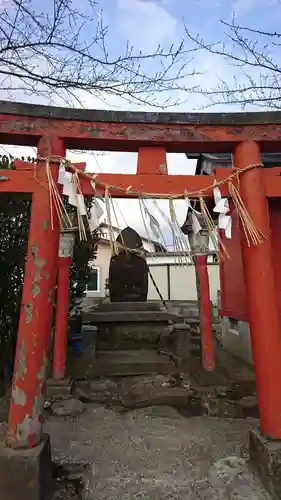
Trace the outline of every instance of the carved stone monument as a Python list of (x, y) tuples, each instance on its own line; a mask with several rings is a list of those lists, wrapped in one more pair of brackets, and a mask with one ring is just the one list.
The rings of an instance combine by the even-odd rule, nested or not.
[(109, 295), (111, 302), (144, 302), (147, 300), (148, 288), (148, 269), (145, 257), (142, 241), (138, 233), (133, 229), (128, 227), (121, 231), (116, 241), (118, 250), (118, 254), (111, 257), (109, 269)]

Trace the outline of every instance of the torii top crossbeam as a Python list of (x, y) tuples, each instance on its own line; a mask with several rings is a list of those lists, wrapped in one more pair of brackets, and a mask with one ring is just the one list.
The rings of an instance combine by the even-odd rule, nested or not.
[[(262, 151), (271, 152), (281, 150), (281, 112), (237, 113), (178, 113), (132, 112), (73, 109), (0, 101), (0, 144), (7, 144), (31, 146), (37, 146), (41, 137), (59, 138), (63, 140), (64, 148), (121, 151), (140, 151), (140, 148), (152, 148), (139, 160), (137, 173), (142, 176), (119, 174), (99, 174), (99, 179), (106, 184), (121, 186), (123, 190), (113, 190), (112, 196), (136, 197), (134, 193), (123, 191), (132, 184), (136, 191), (173, 194), (182, 192), (184, 185), (188, 191), (197, 191), (202, 187), (213, 186), (213, 177), (177, 175), (163, 178), (161, 174), (168, 172), (161, 170), (162, 165), (166, 166), (166, 152), (232, 152), (238, 143), (253, 140), (259, 142)], [(1, 191), (33, 192), (36, 186), (33, 172), (21, 172), (20, 182), (15, 172), (9, 172), (7, 183), (1, 183)], [(274, 197), (279, 195), (281, 188), (280, 169), (274, 169), (265, 173), (266, 193), (268, 197)], [(92, 195), (93, 191), (87, 180), (81, 179), (84, 195)], [(230, 170), (224, 169), (215, 173), (217, 180), (223, 180), (229, 176)], [(156, 148), (162, 148), (157, 155)], [(38, 156), (45, 156), (41, 150)], [(154, 174), (158, 176), (153, 179)]]
[(232, 152), (236, 143), (251, 140), (259, 141), (262, 150), (268, 152), (280, 151), (281, 129), (281, 112), (235, 113), (169, 113), (91, 110), (63, 108), (0, 101), (0, 135), (1, 143), (10, 143), (18, 145), (36, 146), (40, 137), (46, 134), (56, 135), (64, 139), (66, 148), (100, 150), (123, 151), (137, 151), (140, 146), (160, 146), (165, 148), (167, 152)]

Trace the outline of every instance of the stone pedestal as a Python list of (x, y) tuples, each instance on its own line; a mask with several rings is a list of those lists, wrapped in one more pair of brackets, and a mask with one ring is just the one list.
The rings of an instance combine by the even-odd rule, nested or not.
[(175, 343), (174, 347), (177, 360), (177, 366), (180, 373), (186, 374), (190, 372), (191, 368), (191, 362), (192, 358), (191, 353), (191, 348), (190, 329), (189, 325), (180, 323), (173, 324), (173, 335), (175, 339)]
[(51, 454), (49, 437), (45, 436), (42, 441), (37, 447), (27, 450), (14, 450), (6, 447), (4, 441), (0, 441), (0, 498), (11, 500), (48, 500), (50, 494), (53, 486), (52, 471)]
[(88, 311), (83, 314), (83, 324), (86, 325), (92, 324), (97, 326), (97, 350), (128, 350), (153, 348), (157, 349), (161, 343), (161, 339), (169, 335), (171, 322), (178, 320), (178, 316), (169, 312), (157, 303), (145, 302), (116, 302), (114, 303), (102, 304), (97, 308), (92, 311)]
[(273, 500), (280, 500), (281, 496), (281, 441), (276, 441), (270, 440), (262, 436), (258, 430), (250, 430), (249, 445), (250, 461), (258, 473), (264, 485), (272, 496)]
[(79, 351), (70, 353), (67, 360), (67, 372), (71, 379), (76, 379), (92, 378), (95, 368), (96, 360), (96, 352), (97, 330), (96, 326), (91, 324), (87, 324), (82, 326), (81, 338), (81, 348)]

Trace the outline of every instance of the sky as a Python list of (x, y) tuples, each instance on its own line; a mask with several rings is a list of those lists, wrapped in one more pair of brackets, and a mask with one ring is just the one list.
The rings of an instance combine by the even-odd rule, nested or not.
[[(103, 23), (108, 26), (108, 47), (112, 54), (121, 54), (128, 39), (136, 51), (153, 52), (160, 45), (167, 49), (171, 44), (179, 43), (184, 34), (184, 24), (194, 36), (198, 33), (210, 43), (225, 39), (225, 29), (220, 20), (231, 21), (234, 13), (238, 22), (244, 25), (265, 30), (279, 30), (281, 18), (280, 0), (101, 0), (97, 9), (98, 16), (102, 5)], [(237, 68), (229, 66), (227, 61), (207, 53), (196, 53), (189, 67), (201, 71), (201, 75), (189, 78), (188, 85), (198, 84), (204, 87), (215, 86), (219, 78), (231, 78), (235, 76), (240, 82), (244, 78)], [(87, 170), (94, 171), (132, 173), (136, 171), (137, 154), (133, 153), (81, 154), (68, 152), (69, 158), (87, 162)], [(117, 212), (123, 214), (116, 223), (122, 226), (129, 224), (143, 234), (143, 227), (137, 202), (120, 200)], [(92, 109), (105, 107), (109, 109), (137, 109), (136, 105), (131, 104), (113, 96), (106, 97), (106, 103), (92, 96), (84, 96), (84, 106)], [(167, 156), (169, 173), (194, 174), (195, 162), (180, 154), (171, 154)], [(181, 104), (169, 110), (174, 111), (189, 112), (200, 109), (207, 102), (200, 96), (191, 96), (180, 93)], [(180, 224), (185, 220), (186, 208), (183, 202), (176, 205), (177, 212)], [(18, 91), (15, 95), (15, 100), (33, 102), (39, 102), (35, 96), (27, 96)], [(218, 108), (208, 109), (208, 111), (240, 111), (237, 107), (222, 106)], [(13, 148), (12, 153), (21, 155), (33, 153)], [(0, 0), (0, 7), (7, 4), (10, 0)], [(34, 0), (38, 6), (43, 5), (43, 0)], [(0, 98), (5, 99), (5, 93), (0, 91)], [(167, 210), (167, 204), (163, 202), (161, 207)], [(61, 104), (55, 97), (53, 104)], [(150, 110), (144, 104), (141, 109)], [(86, 0), (80, 0), (80, 7)], [(40, 102), (44, 105), (44, 100), (40, 97)], [(90, 28), (87, 35), (91, 36)], [(5, 147), (4, 153), (9, 149)]]

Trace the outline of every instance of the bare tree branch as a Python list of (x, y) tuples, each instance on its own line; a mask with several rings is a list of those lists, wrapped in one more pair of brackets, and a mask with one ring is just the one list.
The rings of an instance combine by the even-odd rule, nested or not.
[(236, 74), (231, 81), (228, 79), (220, 80), (217, 86), (212, 88), (197, 87), (193, 92), (207, 97), (210, 103), (203, 107), (210, 107), (215, 104), (237, 104), (243, 107), (249, 105), (277, 109), (281, 109), (281, 59), (278, 53), (281, 42), (281, 33), (274, 31), (270, 32), (238, 25), (234, 16), (231, 23), (220, 21), (226, 29), (226, 42), (219, 41), (215, 43), (209, 44), (199, 35), (195, 36), (186, 28), (187, 37), (192, 43), (194, 49), (212, 54), (221, 57), (236, 68)]
[[(78, 8), (76, 0), (49, 0), (39, 8), (36, 0), (10, 0), (0, 8), (0, 90), (7, 89), (12, 97), (15, 92), (19, 88), (28, 95), (47, 96), (58, 95), (66, 101), (71, 98), (79, 100), (79, 92), (83, 91), (103, 100), (110, 95), (120, 97), (130, 102), (155, 105), (163, 107), (173, 104), (178, 101), (171, 99), (171, 95), (181, 90), (191, 90), (192, 86), (186, 87), (187, 78), (197, 74), (194, 70), (188, 71), (194, 49), (186, 50), (183, 41), (179, 41), (177, 46), (172, 45), (168, 51), (159, 46), (153, 53), (137, 51), (129, 42), (117, 57), (112, 53), (108, 40), (109, 34), (97, 6), (99, 2), (88, 0), (83, 1), (83, 10)], [(150, 69), (154, 61), (154, 70)], [(158, 94), (161, 100), (155, 99)]]

